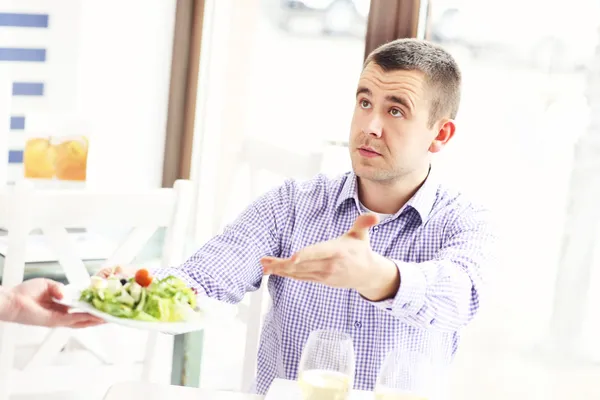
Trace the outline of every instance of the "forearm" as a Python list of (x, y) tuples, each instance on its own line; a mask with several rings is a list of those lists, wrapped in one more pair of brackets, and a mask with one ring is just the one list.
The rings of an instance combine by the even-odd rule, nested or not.
[(289, 186), (287, 184), (268, 193), (260, 198), (243, 212), (239, 217), (220, 234), (208, 242), (182, 265), (176, 268), (161, 269), (154, 272), (157, 277), (163, 277), (167, 275), (174, 275), (182, 279), (191, 287), (197, 290), (200, 295), (205, 295), (218, 300), (233, 303), (240, 302), (246, 292), (258, 289), (262, 281), (263, 270), (259, 260), (264, 256), (280, 256), (280, 236), (287, 223), (289, 207)]
[(390, 312), (395, 316), (422, 327), (435, 327), (445, 330), (457, 330), (472, 320), (479, 307), (479, 286), (474, 282), (466, 271), (452, 261), (444, 260), (421, 263), (408, 263), (396, 261), (401, 277), (400, 288), (396, 296), (385, 305), (386, 310)]
[(231, 303), (239, 303), (246, 292), (255, 290), (259, 287), (262, 276), (262, 269), (257, 261), (263, 253), (258, 249), (249, 249), (245, 257), (236, 255), (236, 250), (231, 248), (227, 250), (223, 248), (222, 238), (216, 237), (204, 246), (179, 267), (159, 269), (153, 273), (160, 278), (172, 275), (179, 277), (190, 287), (196, 290), (198, 294)]
[[(372, 267), (373, 274), (366, 284), (356, 289), (363, 298), (395, 316), (422, 327), (436, 326), (442, 329), (455, 330), (469, 322), (476, 312), (478, 303), (472, 282), (466, 273), (448, 262), (428, 263), (409, 263), (398, 261), (394, 261), (378, 255)], [(442, 275), (447, 278), (437, 281), (427, 277), (426, 270), (434, 271), (443, 271)]]
[(407, 322), (424, 327), (435, 327), (445, 330), (456, 330), (470, 322), (479, 309), (481, 293), (484, 287), (484, 275), (491, 269), (495, 268), (498, 262), (497, 243), (496, 237), (486, 222), (471, 218), (454, 227), (454, 232), (447, 240), (434, 259), (423, 262), (407, 262), (400, 260), (394, 260), (399, 276), (399, 284), (397, 293), (386, 300), (373, 303), (378, 307)]

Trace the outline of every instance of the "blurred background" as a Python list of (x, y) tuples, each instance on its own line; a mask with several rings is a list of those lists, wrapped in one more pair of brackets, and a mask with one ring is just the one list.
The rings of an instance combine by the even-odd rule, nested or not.
[[(190, 252), (219, 231), (255, 197), (289, 177), (305, 178), (321, 172), (332, 176), (350, 170), (346, 144), (354, 103), (354, 91), (366, 53), (381, 44), (399, 37), (425, 38), (441, 45), (456, 57), (464, 75), (463, 94), (455, 139), (434, 162), (446, 181), (495, 208), (504, 237), (503, 263), (494, 274), (484, 307), (475, 322), (465, 330), (450, 382), (453, 398), (499, 398), (514, 395), (548, 399), (568, 396), (589, 399), (600, 397), (600, 361), (598, 291), (600, 284), (600, 92), (600, 0), (485, 0), (82, 0), (75, 2), (40, 0), (3, 0), (0, 4), (0, 91), (0, 118), (11, 123), (0, 128), (0, 176), (8, 185), (29, 178), (42, 187), (170, 188), (177, 178), (192, 179), (196, 191), (189, 237)], [(245, 334), (243, 321), (230, 327), (205, 331), (198, 385), (233, 390), (239, 387)], [(24, 24), (16, 14), (43, 15)]]

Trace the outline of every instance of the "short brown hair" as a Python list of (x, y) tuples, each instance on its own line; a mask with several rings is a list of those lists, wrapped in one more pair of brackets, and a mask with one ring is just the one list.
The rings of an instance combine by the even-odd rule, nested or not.
[(402, 70), (419, 71), (425, 75), (430, 88), (434, 93), (429, 118), (430, 126), (443, 117), (456, 118), (459, 106), (461, 94), (461, 72), (454, 58), (444, 49), (428, 41), (413, 39), (398, 39), (387, 43), (375, 49), (366, 59), (363, 68), (373, 62), (386, 71)]

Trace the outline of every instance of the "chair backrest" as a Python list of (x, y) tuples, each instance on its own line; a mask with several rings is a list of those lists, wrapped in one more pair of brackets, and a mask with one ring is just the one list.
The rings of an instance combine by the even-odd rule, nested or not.
[[(242, 163), (248, 165), (250, 172), (250, 191), (253, 199), (263, 193), (265, 189), (261, 184), (260, 173), (264, 171), (285, 178), (310, 179), (321, 171), (324, 153), (322, 148), (314, 152), (305, 153), (295, 152), (269, 143), (248, 138), (242, 147), (241, 157)], [(261, 286), (257, 291), (250, 294), (249, 303), (247, 307), (243, 304), (240, 305), (240, 317), (247, 325), (242, 382), (242, 390), (251, 392), (256, 374), (256, 362), (262, 324), (265, 309), (270, 305), (264, 299), (268, 301), (267, 290), (267, 280), (263, 279)]]
[[(280, 147), (271, 143), (255, 139), (247, 139), (244, 143), (240, 154), (242, 161), (250, 167), (251, 173), (257, 173), (261, 171), (267, 171), (285, 178), (309, 179), (320, 172), (323, 159), (323, 148), (318, 148), (316, 151), (303, 153)], [(261, 187), (252, 187), (253, 190), (260, 191)]]
[[(0, 192), (0, 224), (8, 228), (8, 247), (3, 272), (3, 286), (13, 287), (23, 281), (24, 275), (27, 238), (33, 229), (40, 229), (56, 255), (69, 283), (77, 285), (87, 285), (90, 279), (89, 273), (78, 253), (66, 228), (107, 227), (112, 229), (119, 227), (130, 229), (129, 233), (103, 265), (108, 266), (131, 263), (159, 227), (166, 227), (161, 264), (165, 266), (176, 265), (182, 262), (186, 251), (185, 246), (191, 212), (193, 188), (190, 181), (181, 180), (176, 182), (173, 189), (159, 189), (125, 192), (72, 189), (49, 190), (45, 189), (34, 189), (30, 182), (22, 181), (14, 187), (6, 188)], [(7, 387), (13, 363), (17, 334), (13, 325), (0, 323), (0, 399), (11, 391)], [(23, 370), (47, 363), (63, 348), (71, 334), (56, 328), (42, 342)], [(157, 354), (157, 334), (152, 334), (147, 343), (142, 375), (146, 380), (151, 377)], [(78, 337), (80, 344), (104, 360), (103, 349), (97, 346), (100, 342)], [(45, 384), (53, 390), (73, 387), (72, 377), (66, 374), (64, 379), (57, 379)]]
[(89, 276), (84, 264), (75, 251), (76, 246), (72, 243), (67, 228), (104, 227), (116, 227), (131, 228), (130, 233), (104, 265), (113, 265), (130, 263), (154, 234), (157, 228), (163, 227), (167, 228), (162, 260), (164, 264), (172, 265), (181, 262), (183, 257), (183, 246), (173, 246), (174, 243), (184, 243), (191, 207), (192, 183), (182, 180), (176, 182), (173, 189), (159, 189), (125, 192), (121, 191), (117, 192), (79, 189), (35, 190), (29, 182), (21, 182), (14, 187), (7, 189), (4, 195), (0, 197), (0, 221), (5, 221), (8, 229), (8, 245), (9, 251), (6, 257), (2, 284), (9, 286), (19, 284), (23, 278), (27, 237), (32, 230), (40, 229), (55, 252), (69, 282), (84, 286), (89, 280)]

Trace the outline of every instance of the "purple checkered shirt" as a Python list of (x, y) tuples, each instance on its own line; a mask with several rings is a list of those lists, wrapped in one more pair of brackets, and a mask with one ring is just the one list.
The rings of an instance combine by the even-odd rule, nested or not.
[[(264, 395), (275, 378), (296, 379), (302, 349), (311, 331), (324, 328), (343, 331), (353, 337), (356, 359), (355, 389), (372, 390), (385, 355), (394, 348), (425, 352), (434, 347), (433, 337), (448, 361), (454, 356), (459, 340), (459, 330), (469, 322), (478, 310), (484, 275), (495, 258), (495, 236), (487, 211), (472, 204), (463, 195), (444, 188), (436, 181), (433, 169), (426, 181), (402, 209), (370, 230), (370, 240), (373, 250), (395, 261), (400, 271), (401, 287), (393, 299), (373, 303), (366, 300), (354, 290), (336, 288), (274, 276), (269, 277), (268, 287), (272, 300), (272, 306), (265, 319), (258, 356), (256, 391)], [(255, 201), (224, 232), (207, 243), (180, 267), (161, 269), (158, 275), (176, 274), (201, 293), (216, 299), (233, 303), (240, 302), (247, 292), (257, 290), (263, 277), (260, 259), (264, 256), (288, 257), (306, 246), (338, 237), (350, 229), (359, 214), (356, 177), (352, 172), (335, 179), (320, 175), (307, 182), (288, 181)]]

